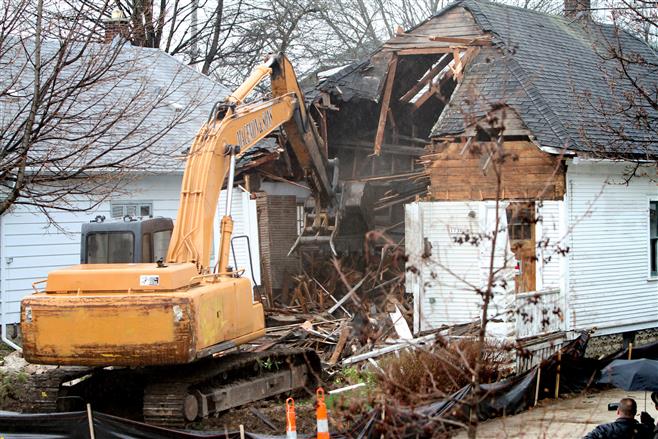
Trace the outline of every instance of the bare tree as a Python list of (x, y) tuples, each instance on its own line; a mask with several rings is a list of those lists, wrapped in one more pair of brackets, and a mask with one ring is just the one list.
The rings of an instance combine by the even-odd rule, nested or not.
[(658, 59), (655, 46), (658, 41), (658, 8), (655, 3), (642, 0), (623, 0), (609, 11), (613, 26), (601, 29), (603, 46), (598, 48), (601, 61), (601, 71), (607, 81), (609, 98), (602, 98), (586, 94), (584, 102), (600, 116), (599, 129), (607, 135), (604, 142), (584, 135), (585, 139), (595, 151), (606, 151), (611, 146), (626, 153), (619, 154), (625, 159), (654, 160), (658, 149), (658, 68)]
[[(0, 30), (0, 64), (2, 68), (0, 92), (0, 160), (0, 215), (16, 205), (32, 205), (47, 214), (50, 209), (78, 211), (92, 209), (121, 186), (137, 170), (146, 171), (181, 150), (181, 144), (158, 148), (158, 154), (152, 153), (150, 149), (172, 129), (187, 121), (202, 99), (202, 94), (180, 89), (194, 73), (184, 66), (173, 75), (183, 75), (168, 83), (150, 81), (148, 66), (157, 63), (157, 51), (147, 56), (121, 44), (98, 44), (84, 28), (93, 10), (81, 9), (62, 23), (57, 3), (6, 0), (3, 4), (5, 19)], [(190, 95), (185, 105), (178, 102), (182, 95)]]

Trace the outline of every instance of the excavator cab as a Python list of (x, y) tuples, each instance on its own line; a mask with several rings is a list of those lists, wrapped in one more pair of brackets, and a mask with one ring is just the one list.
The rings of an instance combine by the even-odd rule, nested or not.
[(142, 263), (163, 261), (166, 256), (173, 229), (173, 221), (169, 218), (152, 218), (144, 219), (126, 216), (122, 221), (105, 222), (103, 216), (97, 216), (96, 219), (82, 225), (81, 236), (81, 247), (80, 264)]

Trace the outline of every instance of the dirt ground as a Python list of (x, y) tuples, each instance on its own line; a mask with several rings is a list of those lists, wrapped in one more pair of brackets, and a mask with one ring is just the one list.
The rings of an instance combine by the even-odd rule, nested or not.
[[(478, 430), (478, 437), (487, 439), (510, 438), (543, 438), (547, 439), (576, 438), (582, 437), (599, 424), (615, 421), (616, 415), (614, 411), (608, 411), (607, 406), (609, 402), (618, 402), (621, 398), (628, 397), (634, 398), (638, 404), (638, 411), (644, 411), (644, 404), (645, 392), (628, 392), (618, 389), (580, 395), (569, 399), (551, 400), (546, 400), (536, 407), (526, 412), (513, 416), (491, 420), (481, 424)], [(658, 414), (647, 393), (646, 411), (657, 420)], [(465, 432), (461, 432), (455, 437), (460, 438), (467, 438)]]
[[(273, 424), (275, 428), (273, 429), (256, 415), (250, 407), (243, 407), (231, 410), (216, 417), (206, 419), (192, 426), (191, 429), (210, 431), (237, 431), (240, 425), (244, 425), (246, 431), (265, 434), (285, 434), (286, 430), (285, 400), (273, 399), (252, 404), (251, 407), (256, 410), (265, 418)], [(296, 399), (296, 418), (297, 432), (301, 434), (315, 434), (315, 408), (312, 400), (302, 400)]]

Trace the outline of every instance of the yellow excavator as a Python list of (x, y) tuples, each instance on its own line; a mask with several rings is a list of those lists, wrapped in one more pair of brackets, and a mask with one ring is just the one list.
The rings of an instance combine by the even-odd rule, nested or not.
[[(312, 385), (321, 369), (317, 355), (309, 350), (267, 350), (258, 353), (241, 351), (239, 347), (266, 334), (263, 307), (254, 299), (250, 280), (242, 276), (244, 270), (229, 267), (229, 254), (232, 230), (231, 203), (236, 160), (267, 135), (281, 126), (312, 191), (314, 210), (307, 225), (307, 234), (323, 239), (335, 233), (336, 179), (313, 121), (304, 103), (304, 99), (291, 64), (283, 54), (271, 55), (241, 86), (221, 103), (216, 104), (189, 151), (181, 189), (180, 207), (172, 230), (161, 224), (121, 222), (100, 233), (83, 233), (83, 264), (49, 272), (44, 288), (22, 300), (21, 319), (24, 358), (31, 363), (96, 367), (108, 375), (108, 369), (133, 371), (143, 389), (143, 415), (146, 422), (163, 425), (179, 425), (253, 401)], [(227, 190), (226, 212), (221, 221), (221, 237), (216, 266), (211, 266), (213, 223), (220, 192), (225, 182)], [(271, 80), (272, 98), (248, 103), (244, 99), (267, 77)], [(158, 258), (159, 253), (170, 236), (166, 257)], [(58, 382), (49, 392), (61, 396), (62, 388)]]

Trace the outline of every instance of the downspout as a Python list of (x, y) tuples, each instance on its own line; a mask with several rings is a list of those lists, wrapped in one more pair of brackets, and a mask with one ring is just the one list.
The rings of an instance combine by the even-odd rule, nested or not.
[(12, 348), (17, 351), (22, 352), (22, 348), (9, 339), (6, 334), (6, 319), (5, 321), (6, 299), (7, 271), (8, 267), (5, 246), (6, 245), (5, 232), (4, 215), (0, 215), (0, 264), (2, 264), (0, 267), (0, 337), (3, 342)]

